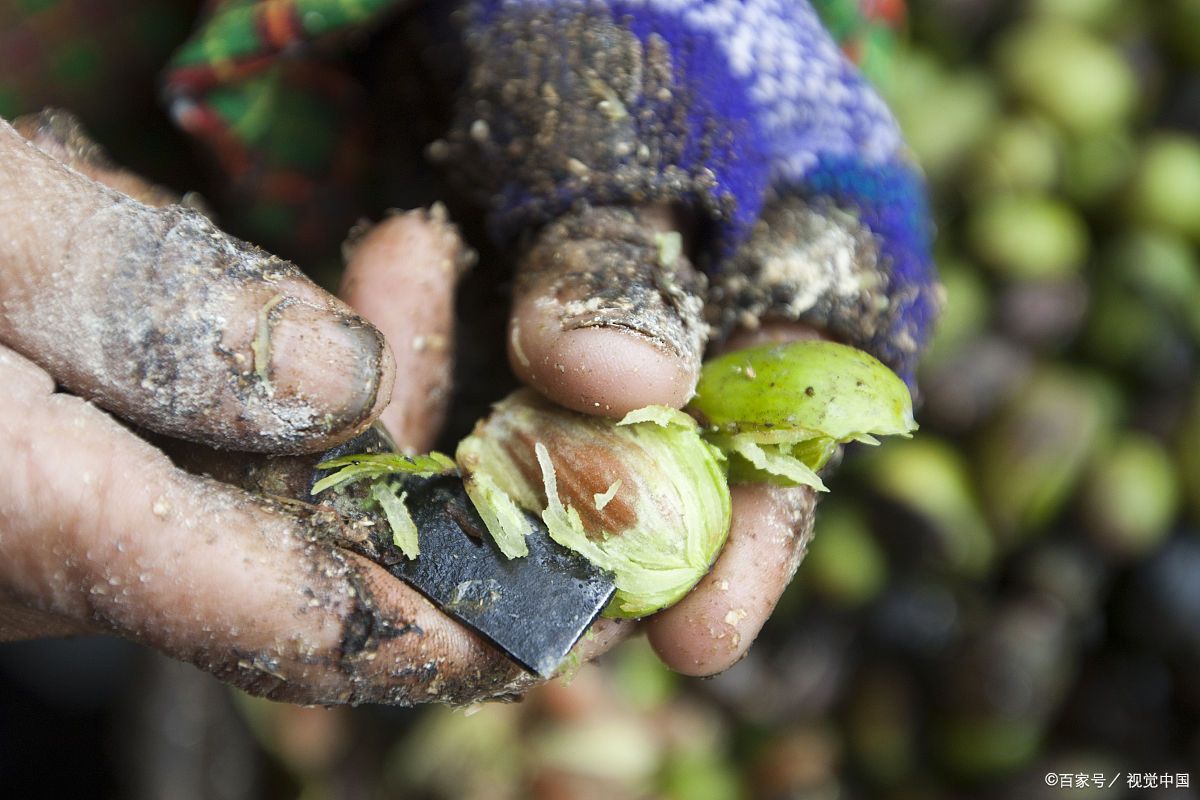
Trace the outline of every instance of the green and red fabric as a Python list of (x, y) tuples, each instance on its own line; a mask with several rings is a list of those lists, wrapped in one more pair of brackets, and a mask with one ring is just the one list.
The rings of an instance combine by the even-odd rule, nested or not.
[(332, 61), (313, 51), (316, 44), (347, 30), (362, 27), (399, 6), (396, 0), (227, 0), (213, 4), (205, 21), (175, 55), (163, 83), (170, 113), (179, 126), (205, 143), (227, 175), (246, 223), (269, 242), (290, 239), (303, 246), (323, 241), (332, 230), (344, 229), (357, 213), (355, 194), (366, 165), (362, 90)]
[(906, 23), (906, 8), (904, 0), (811, 0), (826, 27), (848, 56), (872, 82), (885, 89), (890, 85), (893, 56), (898, 43), (898, 33)]
[[(205, 143), (229, 176), (255, 229), (273, 240), (285, 235), (315, 241), (351, 215), (353, 189), (362, 172), (364, 132), (360, 123), (362, 98), (353, 84), (313, 52), (313, 44), (351, 30), (366, 27), (390, 13), (415, 4), (401, 0), (228, 0), (215, 4), (193, 37), (177, 52), (166, 75), (165, 88), (171, 113), (179, 125)], [(883, 76), (894, 40), (890, 26), (902, 19), (902, 4), (894, 0), (821, 0), (818, 4), (852, 53), (864, 58), (869, 68)], [(441, 2), (445, 9), (465, 4)]]

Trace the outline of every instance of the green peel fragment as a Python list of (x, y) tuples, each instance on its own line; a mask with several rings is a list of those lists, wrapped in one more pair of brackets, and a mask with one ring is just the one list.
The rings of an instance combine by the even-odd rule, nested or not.
[(651, 405), (630, 411), (618, 422), (616, 426), (626, 426), (646, 422), (651, 422), (663, 427), (677, 426), (687, 430), (695, 430), (698, 426), (694, 418), (683, 411), (662, 405)]
[(310, 493), (315, 495), (328, 489), (363, 480), (374, 480), (395, 475), (409, 475), (424, 477), (455, 472), (457, 467), (453, 459), (439, 452), (432, 452), (426, 455), (411, 456), (399, 453), (367, 454), (348, 455), (326, 461), (318, 464), (318, 468), (324, 470), (337, 470), (316, 483)]
[(330, 489), (366, 480), (371, 482), (369, 497), (381, 507), (392, 534), (392, 541), (408, 559), (415, 559), (419, 555), (418, 530), (405, 504), (406, 493), (401, 492), (398, 498), (389, 478), (398, 475), (425, 477), (457, 471), (455, 463), (450, 457), (438, 452), (425, 455), (412, 456), (396, 453), (350, 455), (331, 459), (317, 465), (319, 469), (336, 470), (313, 485), (311, 494), (315, 495)]
[(826, 490), (817, 473), (830, 460), (838, 445), (853, 441), (871, 445), (879, 444), (878, 436), (896, 435), (908, 437), (916, 428), (909, 391), (901, 379), (875, 358), (854, 348), (828, 341), (810, 340), (780, 345), (771, 344), (732, 353), (704, 364), (689, 410), (706, 424), (705, 438), (729, 457), (729, 480), (734, 483), (761, 482), (810, 486), (822, 492)]
[(486, 473), (477, 472), (469, 476), (464, 482), (465, 489), (490, 534), (503, 554), (509, 559), (527, 556), (529, 551), (525, 539), (531, 527), (523, 512), (513, 499), (495, 484)]
[(778, 478), (782, 478), (791, 485), (808, 486), (822, 492), (828, 491), (816, 471), (802, 460), (793, 456), (787, 445), (761, 445), (744, 435), (734, 435), (725, 440), (730, 452), (742, 457), (756, 470)]
[(393, 487), (383, 482), (374, 484), (371, 488), (371, 497), (381, 506), (392, 533), (392, 542), (410, 561), (420, 555), (418, 530), (405, 503), (407, 492), (402, 492), (397, 496)]

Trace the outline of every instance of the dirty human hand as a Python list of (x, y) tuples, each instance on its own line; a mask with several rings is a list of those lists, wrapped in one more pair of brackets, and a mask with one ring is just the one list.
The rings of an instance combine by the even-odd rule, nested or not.
[[(271, 452), (317, 452), (361, 430), (387, 406), (394, 377), (393, 355), (377, 330), (286, 263), (224, 234), (195, 211), (169, 203), (171, 196), (106, 163), (64, 116), (44, 115), (0, 126), (0, 446), (7, 455), (0, 481), (0, 639), (96, 632), (113, 633), (157, 648), (257, 694), (302, 703), (467, 701), (519, 691), (528, 679), (519, 669), (376, 565), (331, 544), (339, 521), (301, 504), (260, 496), (182, 470), (118, 420), (222, 449)], [(395, 255), (399, 239), (412, 268), (453, 282), (443, 265), (458, 245), (436, 214), (393, 217), (355, 255), (362, 265)], [(391, 293), (391, 319), (410, 318), (434, 329), (449, 327), (449, 289), (432, 276), (423, 292)], [(438, 409), (400, 387), (387, 419), (399, 441), (427, 448)], [(401, 358), (401, 367), (425, 384), (438, 382), (446, 357)], [(350, 295), (387, 291), (387, 278), (361, 267)], [(603, 629), (585, 646), (599, 649), (607, 640)]]
[[(510, 364), (523, 381), (569, 409), (617, 418), (645, 404), (684, 405), (693, 391), (706, 345), (736, 347), (767, 339), (823, 335), (870, 351), (909, 381), (940, 301), (928, 245), (931, 235), (922, 182), (887, 108), (826, 32), (808, 1), (598, 0), (485, 0), (470, 4), (465, 40), (470, 65), (455, 127), (429, 151), (479, 188), (495, 235), (521, 253), (509, 331)], [(647, 621), (649, 638), (664, 662), (683, 673), (704, 675), (722, 671), (743, 656), (793, 575), (811, 535), (815, 498), (809, 488), (734, 486), (731, 537), (711, 572), (684, 600)]]

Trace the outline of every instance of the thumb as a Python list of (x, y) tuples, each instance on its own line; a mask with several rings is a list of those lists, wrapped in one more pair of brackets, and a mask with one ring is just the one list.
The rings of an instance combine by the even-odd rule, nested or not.
[(293, 265), (222, 233), (200, 214), (177, 205), (152, 208), (64, 166), (0, 121), (0, 238), (10, 244), (0, 254), (0, 340), (45, 368), (60, 384), (135, 423), (166, 434), (229, 449), (288, 452), (325, 448), (363, 429), (387, 403), (392, 382), (393, 359), (379, 331), (310, 281)]
[(560, 405), (585, 413), (617, 418), (636, 408), (657, 403), (679, 408), (692, 396), (708, 331), (702, 320), (704, 277), (693, 268), (683, 248), (682, 224), (664, 209), (600, 207), (566, 215), (541, 229), (519, 264), (509, 328), (510, 366), (523, 381)]

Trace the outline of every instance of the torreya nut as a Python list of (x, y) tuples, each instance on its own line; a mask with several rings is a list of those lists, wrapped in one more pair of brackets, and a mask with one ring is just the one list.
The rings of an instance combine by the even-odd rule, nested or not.
[(456, 458), (468, 493), (503, 552), (513, 558), (527, 554), (524, 537), (528, 529), (522, 510), (540, 513), (553, 540), (612, 573), (617, 590), (606, 616), (638, 618), (678, 602), (709, 569), (728, 536), (731, 510), (730, 497), (719, 453), (701, 438), (698, 425), (684, 413), (663, 407), (641, 409), (616, 422), (561, 409), (530, 390), (521, 390), (501, 401), (458, 447)]
[(853, 441), (877, 445), (876, 436), (908, 435), (916, 429), (911, 398), (905, 383), (877, 359), (855, 348), (822, 340), (808, 340), (779, 345), (771, 344), (735, 352), (706, 363), (688, 410), (707, 426), (706, 438), (728, 456), (730, 482), (768, 482), (825, 488), (817, 474), (842, 444)]

